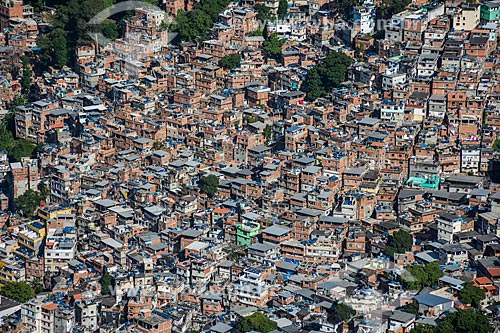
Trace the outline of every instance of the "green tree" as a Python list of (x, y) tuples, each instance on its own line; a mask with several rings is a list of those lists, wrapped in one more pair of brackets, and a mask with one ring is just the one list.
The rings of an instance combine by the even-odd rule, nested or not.
[(241, 62), (241, 57), (240, 55), (236, 53), (237, 54), (232, 54), (226, 55), (220, 60), (219, 65), (220, 66), (226, 69), (233, 69), (239, 67)]
[(161, 150), (163, 147), (163, 142), (161, 141), (155, 141), (153, 144), (153, 149), (156, 150)]
[(28, 217), (33, 217), (35, 210), (39, 205), (41, 201), (45, 199), (40, 192), (30, 189), (26, 191), (26, 192), (15, 199), (15, 203), (18, 209), (23, 211), (24, 215)]
[(408, 288), (414, 290), (418, 290), (424, 287), (431, 287), (437, 284), (438, 280), (444, 275), (440, 269), (437, 263), (433, 262), (426, 265), (416, 265), (408, 266), (400, 276), (399, 278), (402, 283)]
[(258, 4), (254, 6), (254, 8), (257, 12), (257, 16), (256, 17), (257, 19), (265, 22), (266, 21), (272, 21), (274, 18), (269, 7), (266, 6), (261, 4)]
[(28, 103), (28, 99), (27, 99), (26, 95), (22, 94), (18, 95), (16, 95), (13, 100), (11, 104), (13, 107), (26, 105)]
[(39, 63), (43, 66), (52, 65), (52, 42), (50, 38), (49, 34), (45, 35), (41, 35), (37, 37), (37, 39), (36, 43), (39, 49), (39, 50), (36, 54)]
[(365, 51), (365, 45), (362, 43), (360, 43), (359, 48), (359, 52), (364, 55)]
[(259, 119), (255, 117), (248, 114), (247, 114), (243, 116), (244, 121), (249, 124), (257, 122)]
[(318, 71), (317, 67), (313, 67), (309, 72), (307, 75), (306, 87), (307, 97), (310, 101), (313, 101), (325, 95), (326, 91), (321, 78), (318, 72)]
[(250, 37), (259, 36), (263, 36), (263, 29), (261, 28), (259, 28), (255, 30), (250, 32), (248, 35)]
[(288, 4), (287, 0), (280, 0), (279, 3), (278, 9), (277, 11), (277, 15), (279, 19), (283, 19), (286, 15), (288, 10)]
[(36, 145), (35, 145), (29, 141), (24, 139), (19, 139), (14, 142), (14, 143), (9, 152), (9, 155), (13, 161), (18, 162), (24, 157), (35, 157), (37, 156), (33, 156), (36, 149)]
[(68, 63), (68, 42), (67, 38), (68, 32), (61, 28), (57, 28), (52, 31), (46, 35), (43, 35), (37, 38), (37, 45), (40, 49), (38, 56), (39, 61), (44, 69), (46, 65), (52, 66), (56, 66), (60, 68)]
[(350, 18), (350, 15), (351, 17), (353, 7), (354, 7), (358, 4), (357, 1), (358, 0), (339, 0), (337, 3), (338, 12), (340, 12), (346, 18)]
[(181, 192), (183, 196), (188, 195), (189, 193), (189, 191), (186, 184), (181, 184)]
[(279, 60), (281, 56), (282, 50), (282, 46), (284, 45), (285, 41), (284, 39), (280, 39), (276, 33), (272, 33), (266, 39), (263, 44), (263, 47), (268, 57), (277, 60)]
[(271, 125), (269, 124), (267, 124), (264, 129), (263, 132), (264, 137), (265, 137), (267, 142), (269, 142), (272, 138), (273, 133), (273, 129)]
[(243, 332), (248, 332), (253, 330), (258, 332), (267, 333), (277, 329), (277, 323), (269, 318), (260, 312), (256, 312), (251, 315), (244, 318), (238, 325), (238, 329)]
[(456, 312), (454, 312), (445, 317), (437, 326), (435, 332), (438, 333), (479, 333), (477, 332), (486, 333), (491, 333), (493, 329), (489, 320), (487, 317), (473, 310), (459, 310)]
[(500, 151), (500, 139), (496, 138), (498, 139), (495, 139), (495, 140), (492, 147), (494, 151)]
[(13, 145), (14, 143), (14, 138), (11, 131), (8, 130), (6, 123), (2, 122), (0, 124), (0, 150), (5, 150), (9, 151)]
[(459, 292), (459, 298), (462, 303), (469, 304), (475, 308), (479, 308), (481, 301), (481, 300), (485, 298), (485, 291), (480, 288), (476, 286), (470, 282), (467, 282)]
[(32, 284), (32, 286), (34, 290), (35, 294), (38, 294), (44, 291), (44, 288), (42, 283), (40, 279), (41, 278), (35, 278), (35, 279)]
[(310, 70), (305, 83), (305, 90), (307, 93), (307, 98), (312, 101), (329, 93), (332, 89), (338, 87), (346, 79), (347, 71), (353, 60), (344, 53), (334, 51), (336, 52), (331, 52), (318, 64)]
[(337, 303), (329, 317), (330, 320), (334, 322), (346, 322), (350, 320), (356, 313), (354, 309), (347, 305), (343, 303)]
[(61, 68), (67, 64), (68, 62), (67, 40), (65, 34), (61, 32), (60, 34), (55, 36), (53, 40), (53, 47), (54, 51), (53, 60), (55, 64), (56, 65)]
[(416, 316), (418, 316), (419, 312), (419, 303), (416, 301), (414, 301), (402, 307), (402, 311), (413, 314)]
[(206, 194), (211, 198), (217, 193), (219, 184), (219, 180), (217, 176), (216, 176), (212, 174), (201, 178), (200, 183), (200, 187), (202, 192)]
[(110, 286), (112, 286), (113, 281), (113, 277), (107, 272), (105, 272), (101, 279), (100, 283), (101, 285), (101, 294), (104, 295), (108, 295), (111, 293)]
[(388, 237), (386, 248), (384, 250), (384, 254), (393, 258), (395, 253), (404, 253), (411, 250), (413, 243), (413, 238), (406, 230), (400, 229)]
[(411, 2), (411, 0), (383, 0), (382, 3), (379, 8), (379, 14), (383, 19), (387, 19), (400, 12), (404, 10)]
[(424, 266), (424, 271), (426, 274), (426, 278), (424, 286), (429, 287), (431, 287), (437, 284), (439, 279), (444, 276), (444, 274), (441, 270), (439, 264), (436, 262), (432, 262), (427, 264)]
[(31, 286), (31, 285), (23, 281), (19, 282), (9, 282), (3, 285), (0, 290), (0, 295), (10, 298), (19, 302), (24, 303), (34, 298), (35, 296), (35, 292)]
[(377, 40), (381, 40), (385, 39), (385, 30), (380, 30), (374, 33), (373, 38)]
[(176, 19), (172, 26), (172, 30), (179, 33), (177, 40), (181, 42), (184, 41), (192, 41), (198, 38), (202, 39), (206, 37), (208, 30), (218, 18), (219, 14), (226, 8), (230, 1), (228, 0), (204, 0), (195, 3), (193, 11), (188, 12), (182, 11), (178, 11)]
[(117, 39), (119, 36), (119, 30), (118, 26), (115, 22), (110, 20), (106, 20), (100, 24), (99, 30), (105, 37), (113, 41)]
[[(74, 50), (77, 46), (84, 45), (89, 45), (93, 42), (88, 34), (92, 29), (88, 26), (88, 22), (98, 13), (108, 8), (113, 4), (114, 0), (69, 0), (65, 1), (57, 0), (49, 0), (47, 5), (53, 5), (57, 6), (57, 13), (51, 18), (51, 22), (55, 29), (43, 38), (37, 40), (37, 45), (42, 49), (39, 55), (41, 61), (50, 59), (50, 63), (46, 61), (45, 64), (49, 64), (61, 67), (75, 60), (75, 52), (68, 52), (68, 50)], [(98, 26), (93, 28), (99, 29)]]
[[(431, 326), (427, 325), (417, 325), (419, 326), (415, 326), (410, 332), (411, 333), (435, 333), (435, 328)], [(451, 330), (450, 332), (452, 332)]]
[(50, 193), (50, 188), (43, 184), (44, 185), (41, 185), (40, 189), (40, 193), (42, 197), (43, 199), (44, 197), (44, 200), (49, 197)]
[(33, 72), (30, 65), (29, 60), (26, 56), (22, 57), (21, 56), (22, 66), (21, 86), (23, 94), (27, 94), (30, 92), (32, 84), (32, 80)]

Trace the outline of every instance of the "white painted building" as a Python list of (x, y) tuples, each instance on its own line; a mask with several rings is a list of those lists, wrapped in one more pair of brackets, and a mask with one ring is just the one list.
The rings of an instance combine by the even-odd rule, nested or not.
[(381, 119), (383, 120), (390, 121), (394, 121), (398, 122), (403, 121), (404, 117), (404, 103), (400, 102), (397, 102), (385, 100), (381, 102)]
[(354, 25), (359, 25), (359, 33), (364, 34), (369, 34), (375, 31), (376, 20), (376, 16), (375, 7), (370, 4), (366, 4), (368, 5), (354, 7), (353, 12), (353, 17), (352, 22), (353, 20)]

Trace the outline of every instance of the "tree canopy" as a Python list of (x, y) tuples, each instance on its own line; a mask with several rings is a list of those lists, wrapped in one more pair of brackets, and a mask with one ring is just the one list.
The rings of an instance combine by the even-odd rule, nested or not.
[(400, 12), (404, 10), (411, 2), (411, 0), (383, 0), (382, 3), (379, 8), (380, 12), (380, 16), (385, 19), (387, 19)]
[(249, 124), (254, 123), (260, 120), (258, 118), (248, 114), (247, 114), (243, 116), (244, 121)]
[(473, 310), (457, 310), (459, 311), (448, 314), (442, 321), (440, 321), (436, 327), (426, 326), (418, 326), (413, 329), (411, 333), (478, 333), (490, 333), (494, 331), (489, 320), (487, 317)]
[(24, 157), (36, 157), (35, 155), (37, 146), (30, 142), (30, 141), (23, 139), (17, 139), (11, 147), (9, 151), (9, 155), (10, 155), (12, 160), (15, 161), (20, 161)]
[(262, 4), (256, 4), (254, 7), (254, 8), (257, 12), (257, 16), (256, 17), (257, 19), (265, 22), (266, 21), (273, 21), (275, 17), (272, 15), (271, 10), (270, 8)]
[(30, 65), (29, 60), (29, 58), (25, 57), (25, 56), (21, 58), (22, 64), (22, 74), (20, 82), (21, 84), (23, 94), (29, 94), (29, 93), (31, 89), (33, 72)]
[(40, 278), (34, 278), (36, 279), (32, 282), (32, 286), (34, 290), (35, 294), (36, 294), (40, 293), (44, 291), (44, 287)]
[(263, 29), (261, 28), (259, 28), (253, 31), (249, 32), (248, 36), (250, 37), (259, 36), (263, 36)]
[(467, 282), (459, 292), (459, 298), (462, 303), (469, 304), (477, 309), (480, 305), (481, 300), (485, 298), (485, 291), (480, 288), (474, 285), (470, 282)]
[(416, 301), (414, 301), (402, 307), (402, 311), (413, 314), (417, 316), (418, 316), (419, 312), (419, 303)]
[(271, 33), (265, 40), (263, 44), (263, 47), (266, 53), (268, 58), (271, 58), (276, 60), (280, 60), (281, 55), (282, 51), (282, 46), (284, 45), (285, 41), (284, 39), (280, 39), (276, 33)]
[(273, 129), (271, 125), (269, 124), (267, 124), (263, 131), (263, 134), (267, 141), (270, 141), (272, 138), (273, 133)]
[(329, 316), (329, 319), (333, 322), (346, 322), (350, 320), (356, 313), (354, 309), (347, 305), (343, 303), (337, 303), (332, 311)]
[(39, 206), (41, 201), (45, 200), (45, 196), (40, 192), (30, 189), (26, 191), (26, 192), (15, 199), (15, 203), (18, 209), (22, 210), (25, 216), (30, 217), (34, 216), (35, 209)]
[(231, 69), (239, 67), (241, 62), (241, 57), (239, 54), (235, 53), (236, 54), (232, 54), (226, 55), (220, 60), (219, 65), (224, 68), (229, 69)]
[(107, 38), (114, 41), (116, 39), (120, 36), (118, 24), (116, 22), (109, 20), (105, 20), (107, 21), (102, 22), (99, 27), (99, 31)]
[(104, 295), (108, 295), (111, 293), (110, 286), (112, 286), (113, 281), (113, 277), (107, 272), (105, 272), (102, 278), (100, 283), (101, 285), (101, 294)]
[(498, 139), (495, 139), (495, 140), (492, 147), (494, 151), (500, 151), (500, 139), (496, 138)]
[(7, 297), (22, 303), (26, 302), (35, 297), (35, 292), (31, 285), (23, 281), (19, 282), (9, 282), (3, 285), (0, 289), (0, 295)]
[(6, 117), (0, 124), (0, 150), (6, 150), (8, 153), (9, 159), (14, 162), (19, 162), (24, 157), (35, 157), (36, 150), (36, 146), (32, 143), (24, 139), (19, 139), (15, 140), (12, 126), (14, 125), (9, 125), (9, 121), (13, 121), (14, 112), (10, 112)]
[(334, 88), (338, 87), (346, 79), (347, 71), (353, 60), (343, 52), (330, 52), (321, 62), (310, 70), (307, 76), (305, 84), (305, 90), (307, 93), (308, 100), (312, 101), (327, 94)]
[(414, 265), (406, 267), (405, 271), (400, 275), (400, 281), (408, 288), (414, 290), (418, 290), (424, 287), (431, 287), (435, 285), (438, 281), (444, 274), (440, 269), (438, 264), (434, 262), (424, 265)]
[(196, 2), (193, 10), (189, 12), (181, 11), (178, 12), (174, 25), (174, 30), (179, 33), (179, 41), (192, 41), (198, 37), (203, 38), (206, 36), (207, 32), (218, 18), (219, 14), (225, 9), (230, 2), (229, 0), (203, 0), (199, 2)]
[(217, 176), (211, 174), (211, 175), (206, 176), (201, 178), (200, 183), (200, 187), (202, 192), (206, 194), (210, 197), (212, 197), (216, 194), (218, 190), (219, 180)]
[(413, 238), (406, 230), (400, 229), (388, 237), (387, 245), (384, 250), (384, 254), (393, 258), (395, 253), (404, 253), (411, 250), (413, 243)]
[[(74, 56), (74, 52), (69, 52), (69, 50), (73, 50), (79, 45), (88, 45), (92, 42), (90, 36), (86, 33), (90, 31), (88, 23), (96, 14), (113, 4), (114, 0), (78, 0), (58, 1), (52, 1), (58, 8), (51, 21), (55, 29), (45, 35), (38, 36), (37, 44), (40, 49), (38, 55), (40, 62), (44, 65), (52, 65), (60, 68), (70, 62)], [(97, 27), (108, 32), (110, 26), (105, 23), (104, 26)]]
[(258, 332), (267, 333), (277, 329), (277, 323), (269, 318), (260, 312), (256, 312), (251, 315), (243, 318), (243, 319), (238, 325), (238, 329), (243, 332), (248, 332), (253, 330)]
[(336, 2), (338, 10), (338, 12), (339, 12), (345, 16), (347, 18), (349, 18), (352, 12), (353, 7), (357, 5), (357, 0), (340, 0)]
[(288, 9), (288, 4), (287, 0), (280, 0), (279, 3), (278, 9), (277, 11), (277, 15), (279, 19), (283, 19), (287, 13)]

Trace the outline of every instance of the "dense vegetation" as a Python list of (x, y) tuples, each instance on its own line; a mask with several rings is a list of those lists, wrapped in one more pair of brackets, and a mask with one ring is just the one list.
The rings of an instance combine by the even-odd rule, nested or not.
[(200, 188), (202, 192), (206, 194), (211, 198), (216, 194), (218, 190), (219, 180), (217, 176), (211, 174), (211, 175), (206, 176), (201, 178), (200, 183)]
[[(37, 54), (39, 62), (43, 67), (48, 65), (60, 68), (71, 63), (74, 58), (74, 51), (76, 46), (81, 45), (90, 45), (91, 39), (87, 32), (94, 31), (99, 31), (108, 38), (112, 40), (116, 39), (119, 35), (120, 28), (118, 22), (130, 13), (121, 13), (102, 23), (97, 27), (89, 27), (88, 22), (98, 13), (114, 4), (125, 0), (50, 0), (45, 2), (47, 6), (52, 6), (57, 8), (56, 14), (50, 19), (54, 29), (47, 34), (39, 36), (37, 40), (37, 44), (40, 49)], [(39, 0), (32, 0), (31, 3), (37, 8), (43, 8)], [(154, 0), (145, 0), (154, 5), (158, 5), (158, 1)]]
[(492, 147), (494, 151), (500, 151), (500, 139), (495, 139), (495, 140)]
[(406, 288), (413, 290), (418, 290), (424, 287), (431, 287), (437, 284), (438, 280), (444, 275), (440, 269), (437, 263), (433, 262), (425, 265), (414, 265), (406, 267), (404, 273), (400, 275), (400, 280)]
[(256, 4), (254, 7), (254, 8), (257, 12), (257, 19), (265, 22), (266, 21), (272, 21), (276, 18), (275, 17), (271, 12), (271, 9), (268, 7), (262, 4)]
[(267, 57), (279, 61), (281, 57), (282, 47), (284, 45), (285, 41), (284, 39), (280, 39), (276, 33), (271, 33), (265, 40), (263, 44), (263, 47), (266, 53)]
[(67, 1), (54, 1), (58, 10), (52, 19), (52, 23), (55, 29), (45, 35), (38, 36), (37, 44), (40, 48), (39, 54), (39, 58), (42, 64), (55, 66), (59, 68), (69, 63), (70, 58), (74, 56), (71, 50), (75, 50), (76, 46), (90, 44), (90, 37), (86, 34), (89, 30), (87, 23), (98, 13), (104, 9), (109, 7), (113, 4), (113, 0), (85, 0), (81, 1), (75, 0)]
[(337, 303), (330, 314), (329, 315), (329, 320), (335, 323), (340, 322), (346, 322), (350, 320), (356, 313), (354, 309), (347, 305), (343, 303)]
[(41, 201), (45, 200), (46, 196), (44, 193), (29, 189), (25, 193), (21, 195), (17, 198), (15, 200), (16, 207), (23, 212), (25, 216), (30, 217), (34, 215), (35, 210), (39, 205)]
[(480, 306), (481, 300), (485, 298), (485, 291), (480, 288), (474, 285), (470, 282), (467, 282), (464, 286), (460, 291), (459, 294), (459, 298), (462, 303), (469, 304), (473, 307), (477, 308)]
[(265, 333), (267, 333), (277, 329), (277, 323), (267, 317), (263, 314), (259, 312), (256, 312), (251, 315), (244, 318), (238, 325), (238, 329), (243, 332), (255, 331)]
[(273, 136), (273, 129), (271, 125), (267, 124), (264, 129), (263, 131), (263, 135), (265, 138), (268, 143), (272, 138)]
[(338, 12), (343, 14), (346, 18), (349, 18), (352, 13), (352, 11), (353, 7), (358, 5), (357, 0), (340, 0), (336, 2), (337, 10)]
[(220, 13), (227, 7), (231, 0), (203, 0), (199, 2), (196, 2), (193, 10), (189, 12), (182, 11), (177, 14), (176, 20), (174, 23), (174, 30), (179, 33), (178, 40), (181, 41), (192, 41), (198, 38), (204, 39), (206, 36), (208, 31), (217, 20)]
[(21, 90), (23, 94), (28, 95), (30, 92), (32, 84), (32, 80), (33, 72), (31, 68), (30, 62), (28, 58), (24, 56), (22, 58), (21, 56), (22, 68), (22, 73), (20, 81), (22, 90)]
[(279, 6), (277, 12), (277, 14), (279, 19), (283, 19), (287, 13), (288, 9), (288, 4), (287, 0), (280, 0), (279, 2)]
[(14, 134), (14, 113), (9, 113), (6, 117), (0, 124), (0, 150), (4, 150), (8, 152), (9, 160), (12, 162), (19, 162), (24, 157), (36, 157), (38, 151), (37, 146), (30, 142), (24, 139), (15, 139)]
[(390, 18), (393, 15), (398, 13), (404, 10), (411, 2), (411, 0), (383, 0), (381, 5), (379, 8), (380, 13), (379, 14), (380, 17), (386, 19)]
[(19, 282), (9, 282), (3, 285), (0, 289), (0, 295), (4, 296), (22, 303), (26, 302), (35, 297), (35, 292), (31, 285), (26, 282), (23, 281)]
[(493, 329), (488, 318), (484, 315), (480, 314), (473, 310), (459, 310), (448, 315), (435, 327), (429, 326), (416, 326), (410, 333), (487, 333), (491, 333)]
[(231, 69), (239, 67), (241, 62), (241, 57), (240, 55), (236, 53), (237, 54), (232, 54), (226, 55), (220, 60), (219, 65), (224, 68), (229, 69)]
[(113, 281), (113, 277), (107, 272), (105, 272), (101, 279), (100, 283), (101, 285), (101, 294), (104, 295), (108, 295), (111, 293), (111, 289), (110, 288), (112, 285)]
[(393, 258), (395, 253), (404, 253), (411, 250), (413, 243), (413, 239), (411, 235), (406, 231), (401, 229), (388, 237), (387, 245), (384, 250), (384, 254), (392, 258)]
[(317, 65), (310, 70), (307, 76), (304, 89), (307, 93), (308, 100), (313, 101), (320, 97), (324, 96), (331, 91), (331, 89), (338, 87), (346, 79), (347, 71), (353, 60), (348, 56), (341, 52), (331, 52)]
[(263, 36), (263, 29), (261, 28), (259, 28), (255, 30), (250, 32), (248, 35), (250, 37), (259, 36)]
[(416, 316), (418, 316), (419, 312), (419, 303), (416, 301), (414, 301), (402, 307), (401, 310), (415, 315)]

